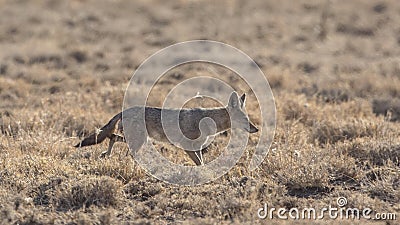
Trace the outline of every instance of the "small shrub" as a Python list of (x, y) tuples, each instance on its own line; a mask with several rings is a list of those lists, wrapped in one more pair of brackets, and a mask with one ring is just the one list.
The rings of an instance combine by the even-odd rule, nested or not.
[(67, 187), (59, 192), (56, 200), (58, 208), (66, 210), (71, 209), (78, 209), (82, 207), (90, 207), (91, 205), (102, 206), (116, 206), (118, 202), (118, 196), (120, 195), (122, 184), (117, 180), (107, 177), (102, 177), (98, 178), (90, 178), (87, 180), (80, 180), (76, 182), (72, 185)]

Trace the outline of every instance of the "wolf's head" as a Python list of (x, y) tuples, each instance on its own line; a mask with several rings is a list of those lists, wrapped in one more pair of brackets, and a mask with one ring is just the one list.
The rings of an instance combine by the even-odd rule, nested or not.
[(244, 94), (239, 98), (238, 94), (236, 92), (232, 92), (230, 96), (228, 104), (226, 108), (231, 118), (231, 126), (237, 128), (239, 128), (245, 130), (250, 133), (254, 133), (258, 131), (258, 127), (257, 129), (251, 122), (246, 114), (244, 110), (245, 106), (246, 95)]

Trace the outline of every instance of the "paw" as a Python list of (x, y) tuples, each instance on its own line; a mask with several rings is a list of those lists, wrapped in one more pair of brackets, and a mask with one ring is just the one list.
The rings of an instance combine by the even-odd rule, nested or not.
[(103, 152), (102, 152), (99, 157), (100, 158), (105, 158), (106, 156), (110, 156), (109, 155), (107, 151)]

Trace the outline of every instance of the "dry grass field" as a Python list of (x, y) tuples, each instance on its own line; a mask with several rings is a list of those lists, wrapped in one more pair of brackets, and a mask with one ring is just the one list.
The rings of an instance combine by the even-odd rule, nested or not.
[[(122, 0), (106, 1), (84, 0), (58, 1), (0, 0), (0, 224), (295, 224), (399, 224), (400, 210), (400, 7), (397, 0), (368, 1), (356, 0), (247, 1), (237, 0), (233, 1), (183, 0), (178, 1), (144, 0), (132, 1)], [(224, 42), (242, 50), (255, 60), (267, 77), (275, 97), (277, 110), (277, 126), (274, 140), (267, 158), (256, 171), (250, 171), (246, 166), (258, 137), (256, 133), (250, 136), (247, 152), (229, 173), (214, 181), (200, 186), (190, 187), (171, 185), (158, 180), (149, 175), (130, 157), (125, 157), (127, 146), (122, 143), (116, 144), (112, 157), (100, 160), (97, 156), (108, 147), (106, 143), (79, 149), (72, 147), (84, 137), (106, 123), (110, 118), (121, 110), (125, 89), (134, 71), (148, 56), (171, 44), (194, 39), (206, 39)], [(302, 220), (258, 219), (257, 210), (265, 204), (276, 208), (335, 207), (337, 197), (346, 197), (349, 208), (371, 208), (374, 213), (397, 213), (397, 220), (360, 220), (346, 219)], [(160, 106), (165, 95), (178, 83), (189, 77), (199, 75), (210, 75), (227, 80), (241, 93), (248, 92), (247, 110), (252, 120), (259, 126), (261, 121), (256, 101), (249, 88), (233, 75), (205, 65), (195, 65), (179, 68), (154, 86), (149, 104)], [(157, 149), (176, 163), (191, 163), (185, 153), (166, 143), (155, 143)], [(205, 157), (208, 161), (219, 154), (218, 150), (226, 143), (229, 133), (216, 138)]]

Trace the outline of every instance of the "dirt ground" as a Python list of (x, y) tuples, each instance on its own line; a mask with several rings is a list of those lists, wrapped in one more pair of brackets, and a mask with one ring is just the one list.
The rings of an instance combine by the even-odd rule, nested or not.
[[(400, 5), (397, 0), (367, 1), (357, 0), (305, 1), (184, 0), (176, 1), (146, 0), (132, 1), (122, 0), (106, 1), (84, 0), (58, 1), (0, 0), (0, 224), (295, 224), (355, 224), (399, 224), (400, 211)], [(135, 69), (150, 55), (171, 44), (196, 39), (204, 39), (224, 42), (240, 49), (254, 59), (268, 78), (275, 97), (277, 112), (277, 128), (269, 154), (257, 171), (250, 171), (246, 165), (257, 140), (257, 134), (250, 136), (246, 153), (229, 173), (214, 181), (200, 186), (190, 187), (171, 185), (158, 180), (149, 175), (130, 157), (124, 157), (128, 147), (122, 143), (116, 144), (112, 157), (99, 160), (98, 155), (108, 147), (106, 143), (79, 149), (72, 147), (84, 137), (106, 123), (110, 118), (121, 110), (125, 88)], [(287, 209), (313, 207), (318, 210), (328, 206), (337, 207), (338, 197), (346, 198), (348, 208), (372, 208), (372, 218), (378, 213), (396, 214), (397, 220), (318, 219), (314, 220), (284, 220), (276, 218), (263, 220), (257, 217), (257, 210), (264, 206)], [(150, 104), (160, 106), (165, 95), (179, 82), (197, 75), (210, 75), (227, 80), (241, 93), (249, 93), (247, 108), (250, 117), (258, 126), (262, 123), (256, 101), (248, 86), (234, 76), (204, 64), (178, 68), (153, 88)], [(155, 143), (156, 148), (167, 158), (179, 164), (190, 163), (190, 159), (181, 151), (166, 143)], [(217, 156), (229, 136), (229, 132), (218, 136), (205, 156), (208, 161)]]

